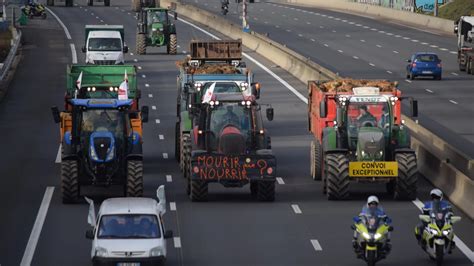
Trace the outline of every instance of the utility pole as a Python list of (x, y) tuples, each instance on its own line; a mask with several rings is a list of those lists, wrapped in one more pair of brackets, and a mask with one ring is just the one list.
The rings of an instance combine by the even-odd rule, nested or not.
[(438, 15), (438, 0), (433, 0), (435, 1), (434, 10), (434, 16), (437, 17)]
[(243, 9), (242, 18), (242, 24), (243, 32), (249, 32), (250, 30), (247, 18), (248, 18), (247, 5), (247, 1), (249, 0), (242, 0), (242, 4), (243, 6), (242, 11)]

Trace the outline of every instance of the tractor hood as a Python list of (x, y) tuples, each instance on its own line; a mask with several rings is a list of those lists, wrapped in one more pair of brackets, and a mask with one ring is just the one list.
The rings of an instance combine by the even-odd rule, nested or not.
[(383, 160), (384, 156), (385, 148), (385, 140), (383, 130), (377, 127), (361, 127), (358, 134), (357, 155), (358, 161), (378, 161)]
[(112, 133), (107, 131), (97, 131), (90, 134), (89, 151), (89, 155), (91, 160), (97, 163), (105, 163), (110, 161), (115, 158), (115, 139)]
[(226, 126), (222, 131), (219, 137), (219, 144), (218, 148), (220, 153), (227, 154), (231, 154), (238, 155), (245, 154), (246, 146), (246, 141), (245, 137), (237, 127), (231, 126)]
[(163, 31), (164, 27), (162, 23), (154, 23), (151, 25), (152, 31)]

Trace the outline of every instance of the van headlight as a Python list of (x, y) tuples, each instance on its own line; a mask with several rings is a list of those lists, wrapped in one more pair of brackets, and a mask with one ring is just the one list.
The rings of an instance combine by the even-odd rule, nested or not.
[(150, 250), (150, 257), (156, 257), (165, 255), (163, 253), (163, 251), (161, 247), (156, 247)]
[(100, 257), (107, 257), (108, 252), (107, 251), (105, 248), (100, 247), (96, 247), (95, 252), (95, 256)]

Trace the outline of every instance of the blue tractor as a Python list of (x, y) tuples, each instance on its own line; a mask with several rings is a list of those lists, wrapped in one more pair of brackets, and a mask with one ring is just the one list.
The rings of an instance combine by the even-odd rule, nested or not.
[(61, 141), (61, 186), (63, 203), (74, 203), (80, 198), (81, 186), (87, 185), (107, 187), (113, 185), (122, 185), (125, 196), (136, 197), (142, 196), (143, 190), (142, 122), (148, 122), (148, 107), (144, 106), (141, 111), (137, 111), (132, 108), (132, 100), (102, 99), (70, 99), (69, 103), (72, 109), (67, 111), (59, 112), (57, 107), (52, 107), (53, 117), (56, 123), (60, 123)]

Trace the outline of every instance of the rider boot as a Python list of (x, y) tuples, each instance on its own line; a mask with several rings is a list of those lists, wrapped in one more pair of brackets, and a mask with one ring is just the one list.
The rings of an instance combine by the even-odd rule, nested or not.
[(448, 253), (451, 254), (453, 249), (456, 247), (454, 246), (456, 246), (454, 241), (451, 241), (450, 248), (449, 247)]

